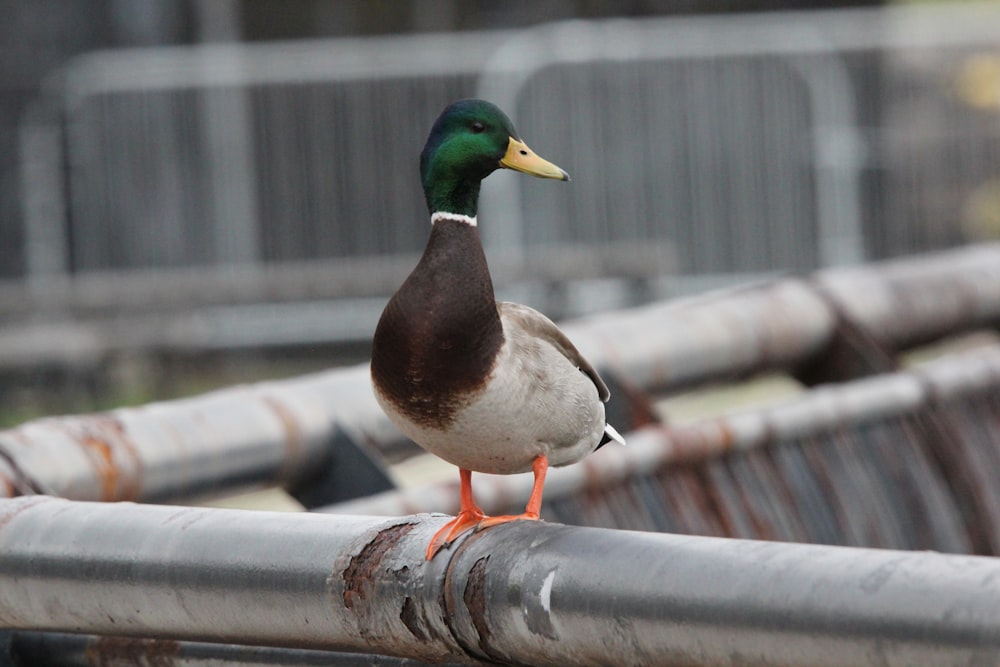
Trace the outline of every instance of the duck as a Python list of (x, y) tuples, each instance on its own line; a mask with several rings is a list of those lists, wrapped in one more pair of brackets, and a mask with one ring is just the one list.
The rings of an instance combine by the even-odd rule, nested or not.
[[(460, 475), (460, 512), (433, 535), (426, 552), (427, 561), (466, 532), (518, 520), (539, 520), (547, 469), (577, 462), (608, 442), (626, 442), (606, 420), (604, 405), (611, 396), (605, 381), (552, 320), (529, 306), (497, 300), (478, 228), (478, 201), (482, 181), (497, 169), (508, 169), (548, 180), (570, 181), (569, 173), (534, 153), (518, 134), (508, 116), (493, 103), (469, 98), (448, 105), (434, 122), (420, 157), (420, 173), (431, 225), (430, 234), (421, 258), (384, 308), (373, 335), (370, 370), (375, 398), (392, 423), (423, 449), (458, 467)], [(487, 516), (473, 498), (472, 473), (514, 474), (531, 471), (535, 479), (523, 514)]]

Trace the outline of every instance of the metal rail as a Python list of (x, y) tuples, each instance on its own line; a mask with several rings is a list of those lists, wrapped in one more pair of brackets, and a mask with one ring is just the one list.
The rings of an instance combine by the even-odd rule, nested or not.
[(1000, 242), (970, 246), (952, 251), (910, 257), (868, 266), (826, 270), (815, 273), (815, 281), (826, 295), (882, 345), (893, 351), (903, 350), (948, 335), (978, 327), (1000, 328)]
[[(642, 83), (628, 95), (630, 112), (619, 109), (595, 122), (605, 131), (574, 135), (575, 142), (589, 142), (579, 154), (625, 151), (620, 142), (593, 140), (592, 135), (612, 135), (622, 121), (636, 123), (653, 109), (663, 112), (672, 96), (700, 101), (695, 115), (710, 116), (726, 104), (710, 95), (714, 73), (708, 69), (696, 69), (697, 64), (738, 56), (745, 70), (731, 79), (730, 87), (737, 88), (739, 80), (760, 76), (753, 88), (757, 94), (783, 98), (783, 92), (802, 86), (803, 92), (783, 100), (772, 112), (780, 114), (791, 139), (789, 145), (762, 153), (754, 145), (761, 137), (746, 134), (733, 141), (717, 128), (711, 141), (721, 143), (732, 170), (711, 171), (714, 187), (705, 188), (700, 181), (708, 171), (696, 150), (686, 168), (694, 192), (711, 191), (710, 197), (737, 199), (748, 216), (769, 216), (769, 223), (784, 231), (767, 242), (777, 255), (788, 249), (784, 237), (805, 220), (785, 207), (772, 208), (765, 194), (771, 184), (766, 179), (749, 188), (738, 176), (746, 161), (757, 161), (762, 173), (786, 173), (787, 194), (798, 189), (788, 167), (791, 158), (790, 146), (802, 140), (793, 128), (795, 111), (808, 108), (809, 126), (796, 129), (805, 136), (812, 135), (816, 195), (815, 247), (798, 247), (792, 253), (814, 253), (819, 266), (854, 264), (864, 258), (858, 183), (859, 153), (842, 147), (860, 145), (857, 129), (857, 95), (840, 52), (824, 29), (826, 23), (808, 15), (787, 14), (777, 20), (752, 16), (726, 22), (704, 17), (659, 20), (568, 21), (546, 24), (517, 33), (497, 50), (480, 76), (477, 95), (539, 122), (539, 102), (551, 104), (551, 96), (537, 93), (557, 85), (563, 100), (572, 105), (607, 94), (609, 83), (600, 79), (613, 67), (613, 79)], [(501, 187), (484, 190), (482, 208), (488, 212), (504, 206), (506, 224), (483, 227), (486, 243), (529, 246), (522, 182), (503, 178)], [(630, 194), (615, 200), (620, 208), (650, 197), (642, 188), (642, 173), (662, 167), (662, 161), (645, 162), (617, 186)], [(716, 226), (728, 213), (704, 199), (693, 206), (693, 226)], [(607, 216), (599, 198), (576, 197), (575, 216), (592, 225), (591, 216)], [(640, 208), (621, 211), (622, 220), (654, 218), (660, 227), (672, 224), (659, 206), (656, 214)], [(673, 86), (656, 85), (643, 65), (679, 72)], [(656, 171), (660, 198), (677, 197), (670, 174)], [(568, 72), (585, 64), (590, 67), (589, 78), (576, 80)], [(803, 266), (789, 253), (777, 264), (784, 267)], [(702, 80), (702, 87), (684, 88), (685, 76)], [(829, 160), (833, 141), (840, 142), (839, 160)], [(643, 160), (641, 149), (632, 148), (627, 161)], [(601, 183), (615, 178), (614, 170), (601, 174)], [(739, 239), (739, 230), (728, 230), (721, 235)], [(699, 219), (709, 209), (718, 219)], [(745, 100), (752, 99), (749, 86), (742, 94)], [(593, 119), (573, 119), (577, 127)], [(697, 124), (686, 129), (697, 136)], [(743, 242), (752, 246), (757, 242), (746, 237)], [(695, 243), (690, 255), (701, 252)], [(836, 21), (835, 13), (824, 18)], [(554, 70), (563, 77), (550, 77)]]
[[(292, 262), (261, 266), (251, 264), (182, 268), (136, 269), (121, 271), (91, 271), (69, 279), (53, 279), (30, 285), (20, 281), (0, 281), (0, 316), (7, 320), (42, 314), (71, 315), (82, 320), (96, 316), (120, 317), (127, 313), (183, 312), (212, 306), (253, 305), (321, 300), (383, 298), (394, 291), (419, 260), (419, 252), (393, 255), (372, 255)], [(531, 282), (546, 283), (614, 277), (634, 279), (651, 278), (676, 271), (675, 247), (668, 242), (614, 242), (597, 247), (580, 244), (560, 244), (536, 250), (528, 256), (501, 250), (490, 252), (491, 275), (497, 285)]]
[(22, 494), (26, 489), (84, 500), (158, 500), (196, 495), (247, 484), (274, 483), (299, 486), (329, 467), (336, 452), (338, 434), (346, 433), (357, 443), (399, 438), (381, 414), (368, 388), (367, 369), (360, 367), (339, 372), (310, 375), (290, 381), (231, 387), (193, 398), (114, 410), (108, 413), (40, 419), (0, 433), (0, 496)]
[[(915, 125), (908, 119), (916, 107), (941, 108), (941, 90), (928, 86), (909, 60), (918, 49), (934, 50), (927, 61), (946, 68), (997, 40), (996, 6), (984, 2), (960, 12), (951, 7), (898, 8), (718, 17), (556, 22), (515, 33), (493, 55), (479, 78), (478, 95), (495, 101), (548, 141), (551, 155), (567, 154), (569, 163), (604, 186), (568, 195), (549, 189), (536, 191), (522, 179), (501, 179), (483, 190), (483, 219), (502, 206), (506, 224), (482, 226), (487, 241), (513, 244), (538, 234), (539, 220), (526, 225), (523, 216), (542, 209), (558, 222), (567, 210), (574, 228), (601, 227), (601, 220), (617, 220), (616, 229), (652, 221), (689, 249), (684, 258), (693, 266), (716, 264), (712, 255), (736, 247), (730, 263), (771, 257), (769, 266), (803, 267), (803, 253), (815, 253), (821, 265), (850, 264), (873, 254), (875, 234), (887, 234), (892, 256), (919, 249), (911, 236), (942, 237), (943, 226), (934, 225), (936, 203), (922, 194), (942, 178), (933, 164), (934, 147), (948, 145), (957, 157), (983, 141), (973, 135)], [(761, 127), (782, 129), (782, 141), (766, 143), (768, 135), (744, 130), (754, 126), (752, 110), (734, 124), (727, 114), (734, 103), (754, 110), (754, 99), (764, 102)], [(887, 178), (877, 186), (886, 199), (876, 204), (861, 197), (864, 162), (879, 159)], [(571, 124), (547, 112), (557, 105), (588, 111), (575, 114)], [(899, 147), (893, 137), (905, 132), (922, 150)], [(879, 230), (862, 228), (862, 220), (879, 220)], [(876, 86), (859, 72), (880, 72)], [(588, 155), (621, 158), (590, 163)], [(725, 167), (707, 163), (725, 154)], [(650, 160), (646, 145), (658, 146)], [(973, 174), (982, 167), (970, 159)], [(806, 160), (801, 149), (811, 143)]]
[[(926, 411), (933, 401), (946, 401), (966, 395), (984, 395), (991, 392), (1000, 396), (1000, 345), (992, 345), (935, 360), (915, 369), (816, 389), (767, 407), (743, 410), (686, 425), (653, 425), (628, 433), (628, 447), (604, 448), (575, 465), (549, 470), (546, 482), (546, 496), (550, 500), (614, 485), (632, 477), (651, 474), (672, 463), (699, 461), (729, 452), (753, 449), (803, 438), (816, 438), (837, 429), (862, 428), (870, 422)], [(447, 483), (386, 492), (349, 500), (321, 509), (329, 513), (359, 515), (392, 515), (436, 511), (455, 513), (460, 506), (457, 484)], [(531, 474), (503, 475), (476, 474), (475, 486), (477, 500), (487, 513), (503, 513), (529, 494), (532, 486)]]
[(425, 660), (464, 662), (482, 660), (534, 664), (833, 665), (1000, 665), (1000, 560), (922, 552), (855, 549), (615, 531), (523, 522), (486, 530), (462, 541), (429, 563), (422, 558), (427, 540), (443, 520), (424, 516), (393, 520), (118, 504), (96, 504), (37, 497), (0, 501), (0, 624), (8, 628), (61, 631), (379, 653)]
[[(403, 281), (420, 257), (414, 254), (395, 254), (304, 261), (258, 266), (249, 264), (219, 267), (89, 272), (70, 278), (58, 277), (31, 282), (0, 280), (0, 369), (32, 369), (42, 366), (88, 367), (99, 364), (109, 356), (163, 350), (191, 353), (275, 346), (357, 343), (370, 337), (388, 295)], [(676, 271), (671, 244), (618, 242), (595, 246), (562, 244), (525, 255), (501, 251), (489, 253), (494, 284), (531, 295), (529, 300), (550, 313), (566, 307), (565, 299), (556, 296), (550, 286), (597, 278), (648, 283), (656, 276)], [(570, 314), (593, 311), (584, 307)]]
[(786, 369), (804, 363), (831, 344), (841, 312), (847, 314), (859, 328), (869, 332), (891, 351), (980, 327), (1000, 327), (1000, 244), (984, 244), (951, 251), (852, 268), (831, 269), (814, 274), (811, 279), (792, 278), (609, 314), (588, 317), (562, 327), (576, 344), (597, 366), (609, 369), (648, 391), (667, 390), (708, 381), (742, 376), (766, 369)]
[[(0, 432), (0, 495), (15, 495), (31, 488), (80, 500), (160, 500), (193, 495), (245, 483), (297, 483), (335, 453), (334, 438), (338, 428), (348, 433), (354, 442), (371, 444), (382, 449), (400, 444), (402, 437), (380, 411), (370, 391), (367, 364), (283, 381), (225, 389), (198, 397), (91, 415), (42, 419)], [(855, 269), (842, 269), (818, 274), (814, 280), (790, 279), (589, 318), (563, 326), (580, 349), (601, 369), (647, 391), (675, 389), (700, 382), (744, 376), (763, 370), (794, 368), (823, 353), (835, 338), (839, 312), (845, 312), (891, 351), (952, 333), (1000, 324), (1000, 245), (991, 244)]]

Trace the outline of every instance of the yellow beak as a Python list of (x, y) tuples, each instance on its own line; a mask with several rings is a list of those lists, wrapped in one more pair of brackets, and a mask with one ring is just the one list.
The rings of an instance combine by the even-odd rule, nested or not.
[(510, 136), (506, 154), (500, 161), (500, 166), (539, 177), (566, 181), (570, 180), (569, 174), (557, 166), (538, 156), (524, 143)]

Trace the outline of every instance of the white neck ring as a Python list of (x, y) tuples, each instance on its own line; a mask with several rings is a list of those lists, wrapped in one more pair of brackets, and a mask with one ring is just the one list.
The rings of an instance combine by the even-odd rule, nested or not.
[(431, 218), (431, 224), (433, 225), (442, 220), (451, 220), (463, 223), (473, 227), (477, 227), (477, 218), (474, 216), (469, 216), (462, 214), (440, 211), (432, 213)]

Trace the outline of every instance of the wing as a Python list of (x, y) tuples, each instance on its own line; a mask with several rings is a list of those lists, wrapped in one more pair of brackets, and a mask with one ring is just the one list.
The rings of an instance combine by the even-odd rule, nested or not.
[(497, 308), (502, 319), (507, 319), (531, 335), (549, 342), (592, 381), (598, 390), (599, 397), (602, 402), (607, 402), (610, 396), (607, 386), (597, 371), (581, 354), (565, 334), (547, 317), (536, 310), (524, 305), (508, 302), (497, 302)]

